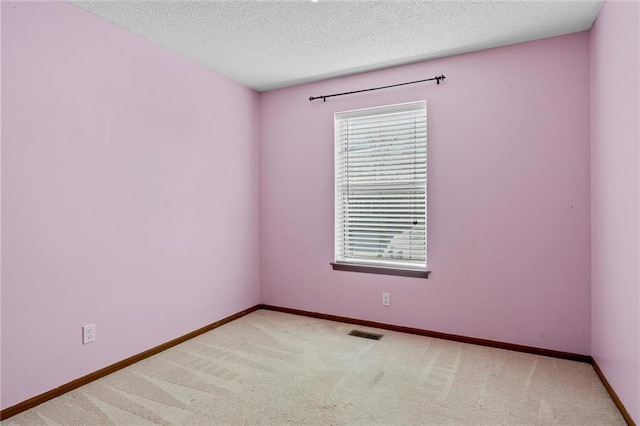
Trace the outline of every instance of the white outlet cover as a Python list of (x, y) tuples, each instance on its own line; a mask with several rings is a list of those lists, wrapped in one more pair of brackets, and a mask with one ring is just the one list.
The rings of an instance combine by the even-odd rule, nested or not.
[(82, 327), (83, 333), (83, 344), (87, 344), (95, 341), (96, 339), (95, 324), (87, 324)]
[(382, 295), (382, 305), (385, 306), (390, 306), (390, 293), (386, 292), (383, 292)]

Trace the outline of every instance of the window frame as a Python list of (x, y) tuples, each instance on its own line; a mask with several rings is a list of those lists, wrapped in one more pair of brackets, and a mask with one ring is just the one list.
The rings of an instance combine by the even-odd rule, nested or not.
[[(331, 264), (334, 270), (423, 278), (428, 278), (430, 273), (427, 267), (427, 168), (426, 160), (427, 156), (426, 152), (427, 144), (427, 104), (426, 100), (347, 111), (335, 112), (334, 117), (334, 260)], [(343, 121), (353, 118), (369, 119), (378, 116), (380, 117), (395, 113), (405, 113), (411, 111), (419, 111), (424, 113), (424, 148), (425, 152), (424, 179), (424, 232), (424, 265), (407, 265), (389, 264), (389, 258), (382, 258), (382, 263), (377, 263), (373, 260), (362, 257), (362, 262), (350, 259), (346, 261), (338, 255), (343, 252), (339, 247), (339, 222), (341, 214), (341, 205), (338, 200), (338, 196), (344, 192), (339, 189), (340, 183), (344, 183), (346, 179), (341, 179), (339, 174), (343, 169), (339, 164), (341, 151), (344, 147), (338, 128)], [(391, 240), (387, 246), (391, 245)]]

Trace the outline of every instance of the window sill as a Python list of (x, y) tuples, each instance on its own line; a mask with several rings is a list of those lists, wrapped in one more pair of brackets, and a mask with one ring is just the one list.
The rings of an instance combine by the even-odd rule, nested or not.
[(430, 271), (399, 269), (363, 265), (340, 263), (331, 263), (333, 270), (349, 271), (354, 272), (368, 273), (390, 275), (411, 277), (418, 278), (428, 278)]

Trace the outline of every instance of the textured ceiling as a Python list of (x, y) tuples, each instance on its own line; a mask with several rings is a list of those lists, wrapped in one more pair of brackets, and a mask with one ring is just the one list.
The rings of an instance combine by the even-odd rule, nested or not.
[(249, 87), (262, 91), (359, 72), (586, 30), (591, 27), (602, 4), (602, 0), (500, 1), (370, 1), (356, 0), (334, 1), (329, 0), (269, 1), (110, 1), (88, 2), (75, 0), (71, 2), (124, 28), (149, 39)]

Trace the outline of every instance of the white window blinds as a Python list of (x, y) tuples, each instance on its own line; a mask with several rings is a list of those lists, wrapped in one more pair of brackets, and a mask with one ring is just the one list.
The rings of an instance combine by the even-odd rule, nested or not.
[(426, 270), (426, 101), (418, 102), (335, 114), (335, 262), (400, 269)]

